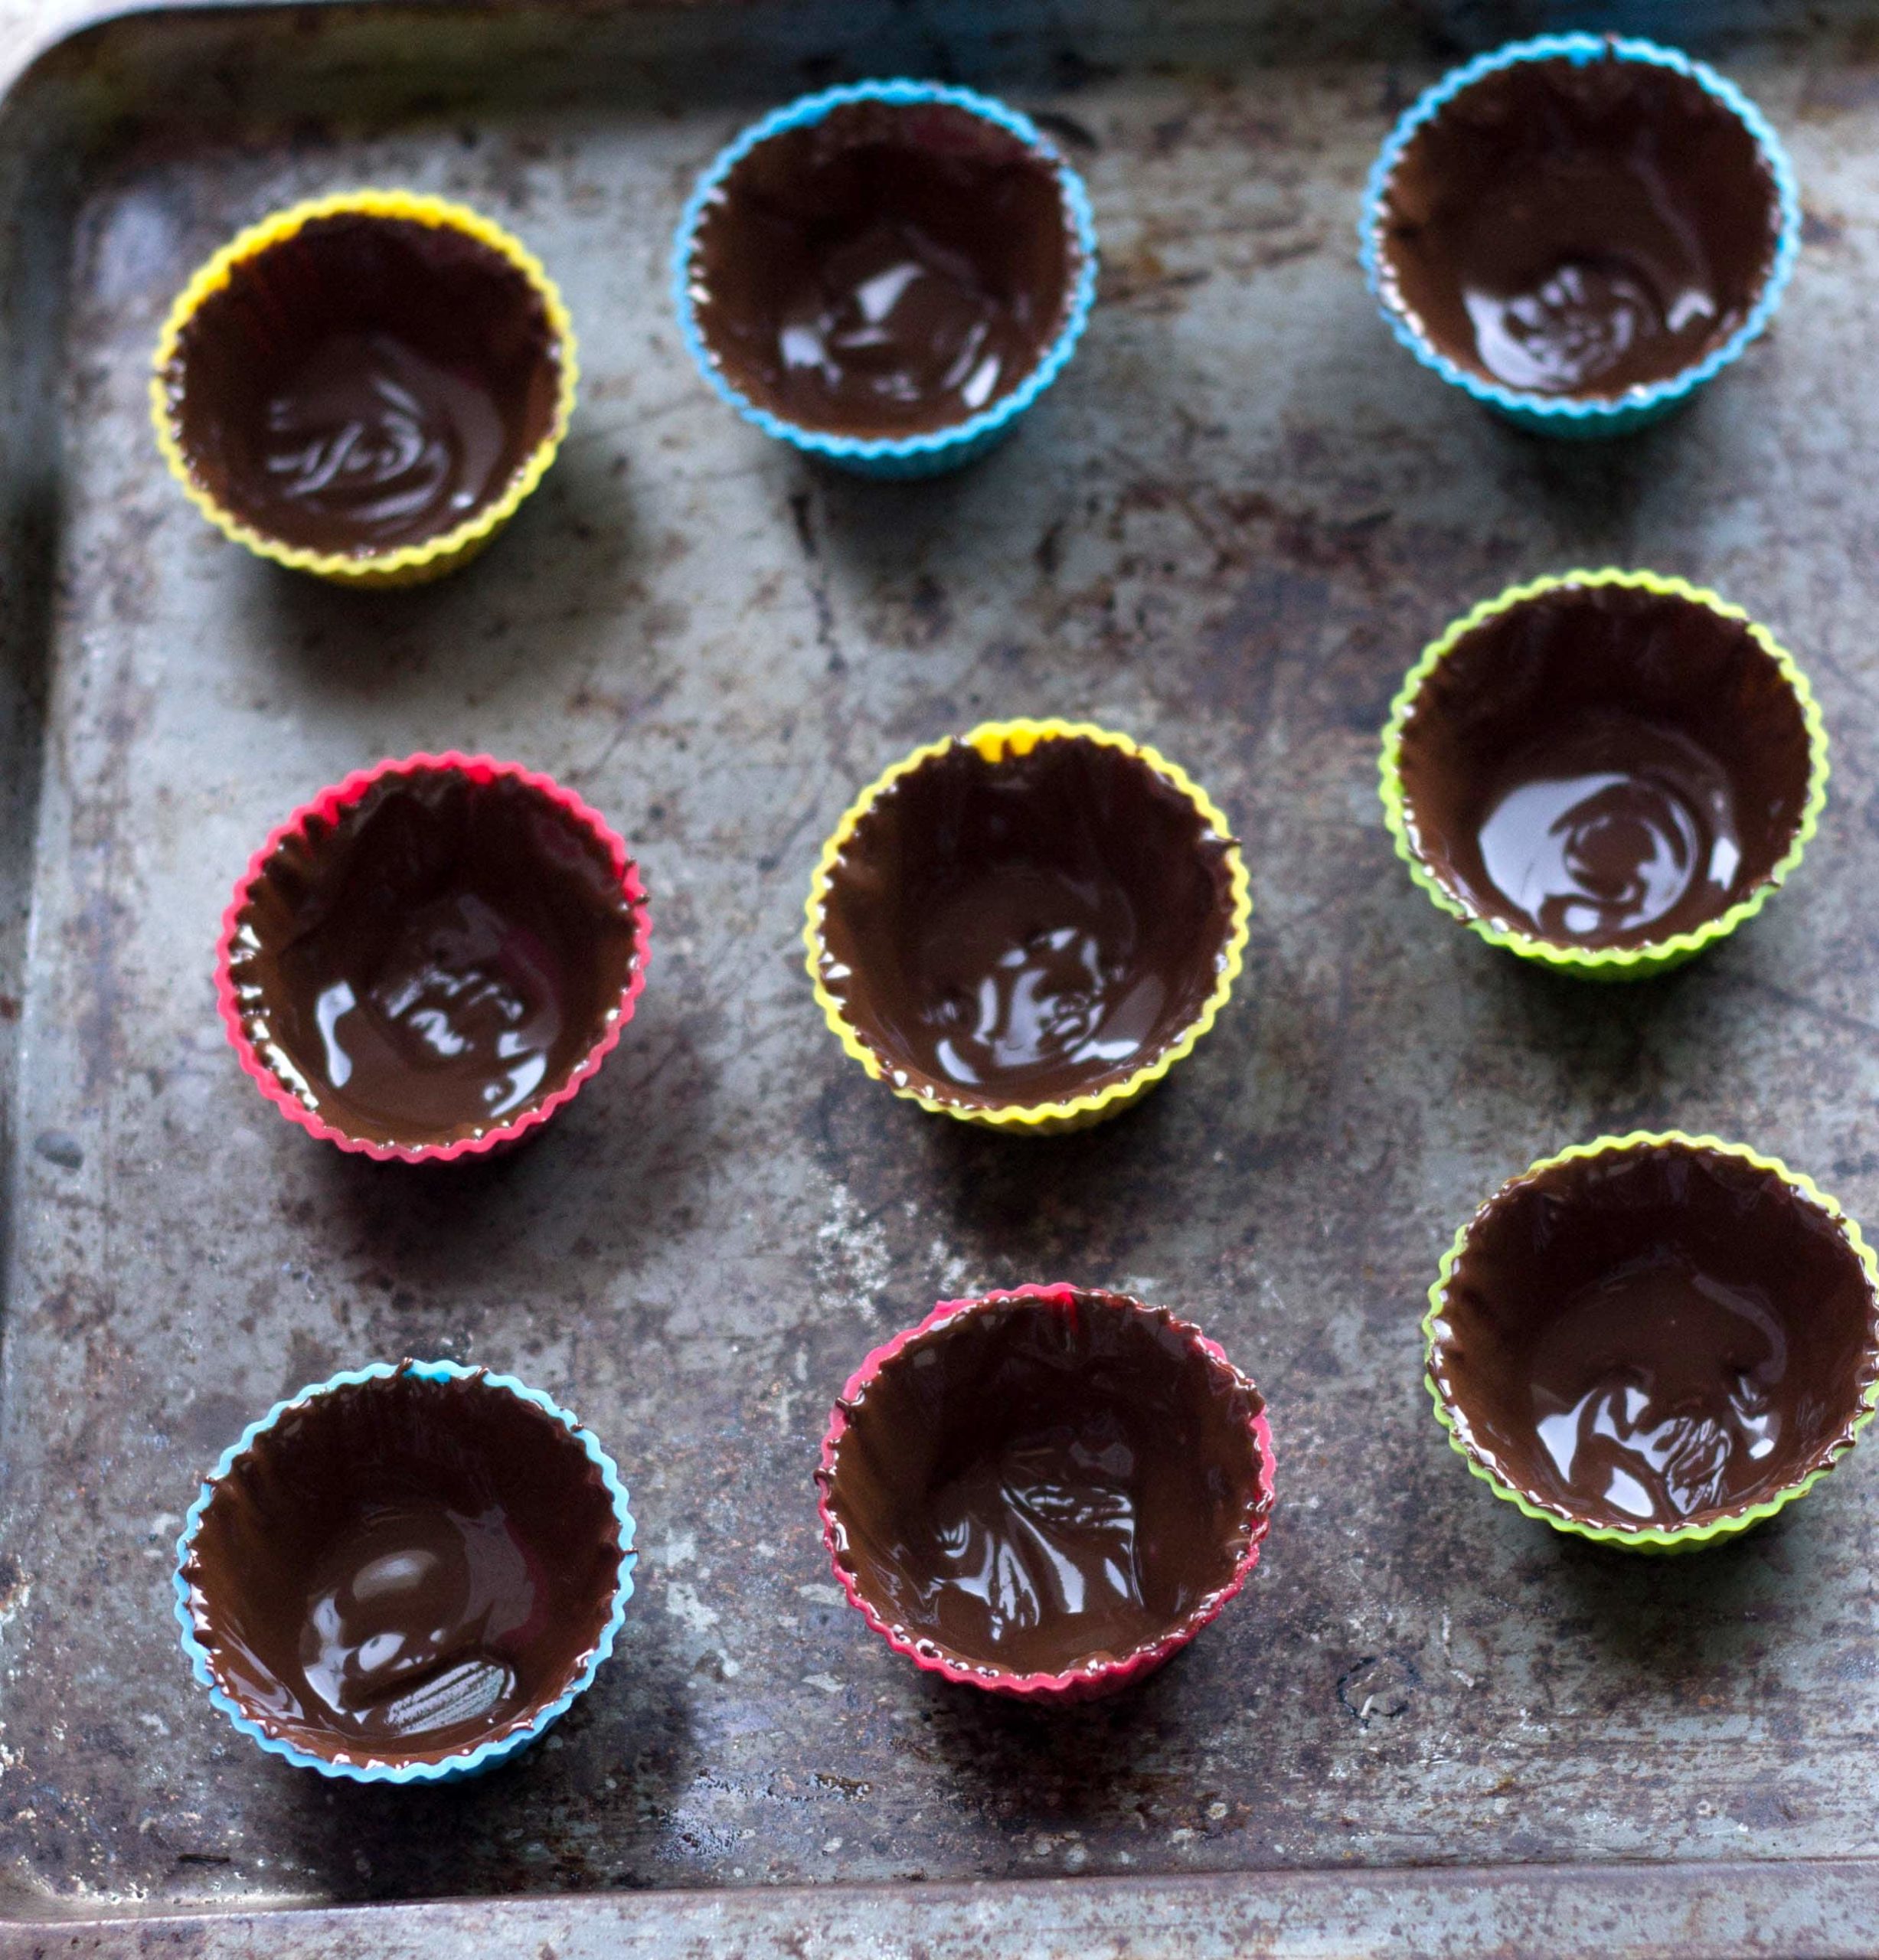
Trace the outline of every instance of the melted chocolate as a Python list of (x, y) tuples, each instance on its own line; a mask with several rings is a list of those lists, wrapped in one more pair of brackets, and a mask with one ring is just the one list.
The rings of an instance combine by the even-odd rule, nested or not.
[(745, 155), (724, 180), (702, 213), (693, 246), (690, 279), (700, 332), (721, 371), (748, 398), (796, 426), (861, 438), (900, 436), (962, 423), (1012, 390), (1031, 371), (1064, 322), (1078, 267), (1078, 247), (1067, 217), (1055, 156), (953, 105), (866, 103), (843, 106), (812, 125), (777, 134)]
[(1512, 1184), (1483, 1208), (1446, 1291), (1434, 1371), (1479, 1451), (1507, 1480), (1543, 1504), (1596, 1525), (1669, 1527), (1711, 1520), (1769, 1497), (1816, 1468), (1854, 1415), (1871, 1368), (1875, 1307), (1859, 1259), (1832, 1217), (1773, 1174), (1699, 1146), (1660, 1144), (1566, 1164)]
[(444, 1144), (505, 1123), (555, 1090), (589, 1053), (616, 1014), (640, 948), (632, 905), (603, 844), (542, 794), (509, 776), (479, 782), (462, 772), (423, 769), (381, 779), (337, 824), (283, 842), (252, 888), (230, 964), (246, 1027), (257, 1050), (311, 1109), (348, 1135), (377, 1143)]
[(1717, 917), (1768, 877), (1789, 849), (1807, 798), (1810, 762), (1807, 730), (1798, 701), (1778, 665), (1743, 624), (1685, 598), (1622, 586), (1564, 586), (1492, 616), (1457, 643), (1423, 683), (1404, 730), (1400, 765), (1411, 830), (1427, 865), (1479, 916), (1554, 943), (1597, 947), (1649, 945)]
[(500, 253), (464, 232), (411, 221), (351, 214), (317, 220), (237, 264), (227, 286), (204, 299), (185, 328), (165, 376), (172, 424), (196, 482), (219, 504), (263, 534), (299, 548), (364, 557), (448, 533), (499, 497), (554, 429), (563, 358), (537, 288)]
[(1385, 296), (1457, 364), (1520, 392), (1605, 399), (1682, 372), (1733, 335), (1752, 309), (1773, 266), (1781, 223), (1776, 185), (1750, 130), (1696, 81), (1671, 69), (1616, 57), (1585, 64), (1560, 59), (1519, 63), (1485, 75), (1453, 99), (1407, 145), (1386, 191), (1378, 236)]
[(255, 451), (261, 472), (254, 487), (270, 509), (269, 528), (277, 535), (291, 532), (302, 519), (345, 530), (374, 550), (448, 531), (488, 500), (505, 446), (502, 413), (488, 390), (429, 361), (401, 341), (382, 334), (340, 335), (322, 344), (269, 400)]
[(868, 810), (834, 868), (822, 919), (822, 980), (894, 1077), (958, 1102), (987, 1107), (1064, 1100), (1130, 1076), (1180, 1035), (1214, 990), (1230, 923), (1232, 842), (1211, 831), (1191, 801), (1141, 760), (1077, 737), (1048, 741), (994, 763), (960, 741), (891, 784)]
[(1730, 903), (1742, 857), (1730, 780), (1712, 756), (1674, 730), (1624, 714), (1587, 709), (1508, 758), (1488, 794), (1477, 844), (1484, 873), (1510, 911), (1538, 936), (1591, 946), (1666, 936), (1720, 914)]
[(502, 1735), (559, 1697), (585, 1661), (609, 1613), (621, 1557), (618, 1523), (597, 1469), (568, 1429), (531, 1403), (475, 1378), (438, 1382), (401, 1374), (332, 1391), (297, 1408), (260, 1436), (216, 1487), (185, 1570), (194, 1625), (222, 1687), (267, 1733), (332, 1760), (434, 1761)]
[(508, 1655), (537, 1612), (539, 1590), (526, 1553), (498, 1504), (473, 1517), (432, 1501), (368, 1506), (338, 1533), (316, 1562), (306, 1599), (299, 1657), (309, 1698), (338, 1728), (373, 1743), (413, 1742), (466, 1723), (498, 1723), (515, 1712), (520, 1700), (520, 1681)]
[(1259, 1454), (1248, 1425), (1263, 1406), (1250, 1384), (1201, 1351), (1178, 1322), (1119, 1295), (1064, 1289), (1064, 1299), (989, 1300), (916, 1338), (843, 1407), (849, 1422), (823, 1480), (841, 1561), (878, 1614), (906, 1640), (930, 1642), (966, 1665), (1015, 1674), (1057, 1673), (1130, 1653), (1165, 1636), (1231, 1580), (1262, 1505)]

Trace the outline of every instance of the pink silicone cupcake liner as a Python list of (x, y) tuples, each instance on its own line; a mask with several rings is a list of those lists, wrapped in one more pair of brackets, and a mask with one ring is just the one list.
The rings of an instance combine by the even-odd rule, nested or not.
[[(215, 969), (220, 1018), (244, 1071), (283, 1116), (319, 1139), (381, 1161), (445, 1162), (502, 1150), (538, 1128), (573, 1098), (617, 1044), (645, 985), (651, 921), (642, 882), (623, 839), (583, 799), (549, 777), (510, 763), (454, 752), (414, 755), (354, 773), (295, 810), (254, 853), (223, 916)], [(515, 1104), (455, 1123), (415, 1120), (401, 1135), (401, 1119), (348, 1110), (342, 1093), (285, 1034), (306, 978), (283, 977), (277, 952), (291, 951), (304, 969), (308, 945), (333, 923), (319, 903), (359, 886), (361, 835), (399, 799), (420, 807), (419, 825), (451, 799), (472, 812), (468, 828), (497, 859), (529, 922), (517, 932), (471, 887), (491, 872), (463, 843), (470, 871), (458, 864), (442, 873), (446, 903), (469, 892), (476, 916), (446, 922), (445, 933), (495, 932), (523, 949), (524, 965), (538, 978), (560, 962), (552, 1008), (558, 1018), (572, 988), (584, 991), (588, 1012), (561, 1052), (544, 1056), (541, 1077)], [(369, 890), (391, 930), (409, 925), (410, 904), (383, 877)], [(348, 920), (361, 908), (351, 902), (335, 910)], [(527, 1011), (499, 999), (496, 1011)]]
[[(895, 1651), (946, 1680), (1041, 1705), (1067, 1705), (1106, 1697), (1149, 1674), (1196, 1637), (1243, 1588), (1256, 1566), (1274, 1505), (1273, 1446), (1263, 1397), (1218, 1346), (1191, 1324), (1123, 1294), (1058, 1283), (1034, 1284), (939, 1304), (923, 1321), (871, 1351), (848, 1380), (833, 1409), (815, 1477), (825, 1540), (846, 1599)], [(937, 1336), (969, 1321), (983, 1321), (995, 1341), (1014, 1307), (1028, 1303), (1053, 1310), (1057, 1321), (1038, 1323), (1038, 1331), (1062, 1353), (1057, 1336), (1107, 1367), (1106, 1384), (1086, 1405), (1091, 1413), (1156, 1349), (1185, 1377), (1189, 1414), (1204, 1413), (1211, 1432), (1198, 1452), (1177, 1422), (1163, 1424), (1148, 1387), (1129, 1387), (1140, 1398), (1136, 1443), (1164, 1436), (1172, 1459), (1209, 1460), (1225, 1469), (1229, 1491), (1223, 1515), (1210, 1513), (1194, 1533), (1211, 1541), (1219, 1565), (1161, 1624), (1114, 1648), (1035, 1669), (975, 1658), (917, 1626), (875, 1592), (881, 1584), (861, 1530), (848, 1516), (841, 1473), (843, 1451), (884, 1380), (913, 1373), (902, 1361), (913, 1349), (916, 1364), (932, 1357)], [(897, 1443), (910, 1433), (916, 1451), (926, 1442), (902, 1410), (890, 1407), (881, 1422)], [(1136, 1339), (1140, 1351), (1131, 1357), (1115, 1337)], [(871, 1465), (855, 1473), (858, 1481), (876, 1481)], [(979, 1408), (989, 1399), (969, 1392), (963, 1400)], [(955, 1370), (969, 1383), (972, 1360)], [(1111, 1327), (1099, 1332), (1093, 1324), (1106, 1318)]]

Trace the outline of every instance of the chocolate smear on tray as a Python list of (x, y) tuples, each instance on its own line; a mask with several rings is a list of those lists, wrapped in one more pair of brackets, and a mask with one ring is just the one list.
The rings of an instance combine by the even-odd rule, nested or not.
[(598, 1469), (567, 1427), (521, 1397), (472, 1378), (440, 1381), (400, 1373), (312, 1396), (262, 1433), (214, 1490), (185, 1570), (198, 1632), (224, 1688), (266, 1733), (322, 1756), (431, 1761), (472, 1748), (540, 1711), (569, 1687), (610, 1615), (621, 1555), (618, 1522)]
[(554, 426), (562, 355), (540, 292), (521, 270), (490, 245), (452, 227), (354, 213), (319, 218), (236, 263), (227, 286), (204, 299), (185, 326), (165, 377), (173, 426), (195, 480), (221, 505), (264, 536), (293, 547), (341, 556), (371, 556), (449, 533), (500, 495)]
[(457, 769), (427, 769), (385, 776), (338, 818), (284, 841), (253, 884), (229, 962), (246, 1028), (257, 1050), (312, 1110), (350, 1135), (384, 1145), (443, 1143), (507, 1123), (558, 1088), (600, 1039), (629, 979), (639, 941), (632, 906), (604, 845), (570, 813), (512, 776), (481, 782)]
[(1414, 838), (1431, 871), (1479, 916), (1556, 945), (1627, 948), (1658, 942), (1720, 916), (1770, 874), (1790, 848), (1807, 799), (1811, 766), (1809, 732), (1794, 688), (1746, 623), (1684, 596), (1637, 588), (1565, 585), (1495, 612), (1457, 642), (1423, 681), (1403, 734), (1400, 770)]
[(1863, 1378), (1870, 1372), (1874, 1308), (1864, 1269), (1835, 1219), (1773, 1172), (1700, 1146), (1661, 1145), (1554, 1165), (1496, 1196), (1475, 1222), (1446, 1291), (1436, 1367), (1475, 1441), (1513, 1485), (1541, 1501), (1593, 1524), (1667, 1527), (1714, 1519), (1770, 1497), (1805, 1475), (1858, 1413)]
[(1165, 1635), (1234, 1575), (1256, 1504), (1261, 1464), (1248, 1426), (1257, 1396), (1165, 1314), (1107, 1292), (1079, 1292), (1067, 1307), (1037, 1299), (992, 1300), (917, 1336), (844, 1406), (849, 1420), (827, 1481), (828, 1504), (841, 1531), (841, 1559), (881, 1618), (910, 1639), (927, 1639), (969, 1664), (1014, 1674), (1054, 1674), (1128, 1654)]
[(1061, 178), (1052, 155), (957, 105), (874, 102), (841, 105), (815, 122), (765, 139), (734, 165), (701, 215), (689, 270), (700, 332), (723, 373), (749, 400), (798, 426), (861, 439), (899, 437), (962, 423), (1012, 391), (1036, 365), (1066, 319), (1080, 252), (1066, 210)]
[(1175, 1041), (1212, 995), (1231, 927), (1231, 841), (1214, 831), (1191, 800), (1139, 757), (1081, 737), (1051, 740), (994, 761), (960, 741), (890, 783), (864, 816), (833, 868), (823, 920), (823, 979), (861, 1036), (890, 1068), (952, 1099), (989, 1107), (1064, 1101), (1129, 1076)]
[(1604, 399), (1680, 374), (1727, 339), (1750, 312), (1773, 267), (1781, 226), (1777, 185), (1750, 129), (1695, 80), (1670, 67), (1617, 57), (1585, 64), (1563, 59), (1514, 62), (1469, 84), (1417, 131), (1400, 156), (1387, 187), (1379, 239), (1385, 286), (1435, 345), (1462, 367), (1519, 392)]

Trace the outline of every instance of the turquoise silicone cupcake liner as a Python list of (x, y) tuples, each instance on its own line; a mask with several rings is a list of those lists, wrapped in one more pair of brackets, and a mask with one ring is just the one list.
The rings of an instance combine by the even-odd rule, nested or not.
[[(633, 1594), (636, 1524), (617, 1466), (590, 1430), (547, 1396), (513, 1377), (442, 1361), (394, 1364), (380, 1363), (337, 1374), (278, 1403), (225, 1449), (190, 1508), (176, 1547), (177, 1565), (173, 1574), (174, 1612), (181, 1629), (181, 1644), (194, 1678), (236, 1730), (272, 1755), (335, 1780), (365, 1783), (450, 1783), (483, 1775), (538, 1741), (591, 1684), (600, 1665), (611, 1655)], [(390, 1377), (401, 1372), (433, 1381), (476, 1379), (538, 1406), (571, 1432), (600, 1473), (619, 1524), (622, 1554), (612, 1610), (586, 1661), (567, 1688), (521, 1729), (436, 1762), (351, 1764), (329, 1760), (264, 1732), (219, 1685), (196, 1628), (185, 1570), (205, 1511), (219, 1485), (257, 1439), (294, 1409), (335, 1390)]]
[[(1711, 1135), (1671, 1131), (1603, 1136), (1541, 1159), (1503, 1185), (1459, 1227), (1426, 1295), (1430, 1304), (1423, 1318), (1423, 1383), (1446, 1440), (1474, 1478), (1525, 1516), (1561, 1533), (1624, 1550), (1661, 1556), (1688, 1554), (1734, 1538), (1809, 1493), (1848, 1454), (1879, 1410), (1879, 1261), (1855, 1220), (1807, 1176), (1776, 1158)], [(1511, 1190), (1566, 1164), (1668, 1145), (1734, 1158), (1780, 1180), (1832, 1220), (1862, 1269), (1874, 1315), (1856, 1406), (1805, 1472), (1766, 1497), (1710, 1521), (1668, 1529), (1644, 1526), (1622, 1529), (1574, 1517), (1511, 1482), (1479, 1451), (1466, 1421), (1444, 1393), (1438, 1374), (1449, 1284), (1483, 1214)]]
[[(1599, 439), (1628, 433), (1663, 418), (1736, 359), (1768, 326), (1792, 275), (1800, 246), (1802, 216), (1797, 180), (1785, 149), (1766, 116), (1737, 87), (1706, 65), (1678, 50), (1641, 39), (1576, 32), (1539, 37), (1484, 54), (1446, 76), (1417, 100), (1397, 122), (1369, 173), (1358, 224), (1359, 258), (1370, 290), (1394, 338), (1423, 365), (1479, 403), (1524, 428), (1567, 439)], [(1521, 392), (1471, 373), (1438, 350), (1387, 301), (1382, 288), (1378, 244), (1385, 191), (1404, 151), (1418, 132), (1459, 95), (1485, 76), (1519, 63), (1564, 59), (1580, 64), (1613, 57), (1669, 68), (1691, 79), (1737, 116), (1750, 131), (1775, 183), (1780, 213), (1779, 234), (1767, 279), (1758, 300), (1734, 334), (1704, 358), (1676, 376), (1632, 390), (1612, 401), (1579, 400)]]
[[(1080, 339), (1096, 294), (1097, 242), (1090, 198), (1080, 176), (1030, 118), (995, 100), (964, 88), (909, 80), (887, 80), (835, 87), (781, 106), (740, 135), (708, 167), (688, 201), (675, 237), (671, 266), (673, 297), (682, 338), (696, 365), (718, 397), (747, 421), (786, 445), (858, 474), (882, 479), (917, 479), (950, 472), (982, 455), (1000, 443), (1057, 379)], [(1036, 365), (1016, 389), (962, 423), (905, 437), (861, 439), (820, 432), (791, 423), (752, 401), (725, 377), (700, 332), (692, 292), (691, 265), (696, 232), (707, 201), (735, 166), (756, 147), (781, 133), (815, 123), (846, 104), (867, 103), (949, 104), (995, 124), (1054, 162), (1079, 251), (1079, 266), (1063, 325)]]

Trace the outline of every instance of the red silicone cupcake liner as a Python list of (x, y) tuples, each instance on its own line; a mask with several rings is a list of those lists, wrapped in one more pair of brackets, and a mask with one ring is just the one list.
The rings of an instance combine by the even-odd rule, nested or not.
[[(354, 772), (299, 807), (273, 830), (249, 861), (223, 916), (217, 952), (215, 982), (219, 1015), (242, 1068), (280, 1114), (312, 1135), (346, 1151), (382, 1161), (447, 1162), (505, 1149), (541, 1125), (574, 1097), (618, 1044), (644, 988), (652, 923), (643, 885), (624, 839), (583, 799), (546, 775), (484, 755), (472, 756), (453, 750), (439, 754), (420, 753)], [(387, 777), (428, 772), (456, 772), (480, 784), (500, 779), (513, 780), (538, 793), (590, 834), (608, 854), (634, 917), (636, 941), (631, 970), (616, 1013), (598, 1040), (554, 1092), (499, 1127), (444, 1145), (382, 1144), (358, 1138), (329, 1124), (296, 1097), (262, 1059), (244, 1026), (230, 971), (233, 942), (253, 888), (277, 849), (316, 820), (328, 825)]]
[(913, 1638), (885, 1620), (860, 1590), (841, 1556), (839, 1531), (828, 1503), (838, 1445), (849, 1426), (848, 1406), (874, 1377), (910, 1344), (952, 1317), (993, 1302), (1028, 1298), (1066, 1307), (1084, 1289), (1065, 1282), (1034, 1283), (940, 1303), (923, 1321), (871, 1351), (847, 1382), (832, 1410), (817, 1471), (818, 1510), (835, 1576), (849, 1602), (894, 1651), (950, 1682), (1042, 1706), (1068, 1706), (1108, 1697), (1151, 1674), (1194, 1639), (1243, 1588), (1258, 1563), (1275, 1503), (1273, 1446), (1263, 1398), (1217, 1344), (1191, 1323), (1136, 1301), (1143, 1312), (1165, 1313), (1167, 1325), (1249, 1393), (1254, 1407), (1247, 1423), (1259, 1462), (1256, 1496), (1247, 1540), (1228, 1582), (1202, 1597), (1184, 1618), (1158, 1638), (1125, 1655), (1054, 1673), (1018, 1674), (979, 1665), (963, 1665), (930, 1640)]

